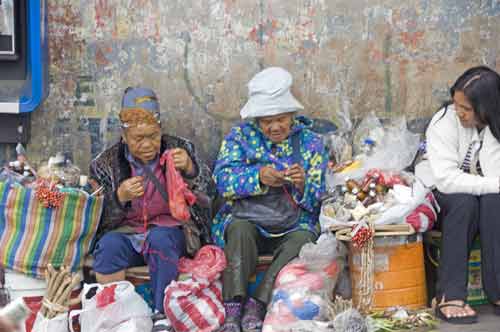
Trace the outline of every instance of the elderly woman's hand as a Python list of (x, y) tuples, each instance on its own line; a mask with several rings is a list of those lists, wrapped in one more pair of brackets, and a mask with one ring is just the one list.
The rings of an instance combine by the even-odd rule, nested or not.
[(142, 197), (144, 194), (144, 188), (143, 181), (144, 181), (142, 176), (136, 176), (128, 179), (122, 182), (119, 187), (117, 191), (117, 197), (119, 201), (123, 204), (136, 198)]
[(278, 187), (282, 186), (285, 182), (284, 176), (283, 172), (281, 172), (269, 166), (265, 166), (261, 168), (260, 169), (259, 174), (260, 182), (265, 185), (273, 187)]
[(190, 157), (186, 151), (186, 150), (179, 148), (175, 148), (177, 149), (173, 149), (172, 155), (175, 167), (177, 170), (182, 171), (186, 174), (191, 175), (194, 173), (194, 168), (192, 159)]
[(298, 164), (294, 164), (294, 165), (285, 171), (285, 177), (286, 177), (290, 178), (295, 187), (301, 192), (303, 193), (305, 185), (305, 172), (303, 168)]

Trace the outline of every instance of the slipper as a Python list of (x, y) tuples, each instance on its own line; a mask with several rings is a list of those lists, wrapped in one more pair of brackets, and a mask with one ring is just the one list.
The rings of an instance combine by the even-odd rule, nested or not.
[(473, 324), (478, 322), (478, 319), (477, 314), (475, 314), (471, 316), (464, 316), (448, 317), (444, 315), (441, 309), (445, 308), (446, 307), (456, 307), (463, 308), (467, 305), (465, 303), (461, 304), (448, 303), (444, 303), (436, 306), (435, 311), (435, 315), (440, 319), (448, 323), (453, 324)]

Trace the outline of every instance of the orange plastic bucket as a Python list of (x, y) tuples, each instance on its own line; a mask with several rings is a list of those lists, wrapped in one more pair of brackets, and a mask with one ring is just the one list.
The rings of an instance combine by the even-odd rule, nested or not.
[[(427, 295), (424, 262), (424, 258), (422, 241), (420, 235), (413, 235), (411, 236), (397, 236), (375, 237), (374, 250), (375, 269), (374, 280), (374, 292), (372, 304), (372, 310), (382, 310), (396, 306), (401, 306), (410, 309), (418, 309), (426, 306), (427, 300)], [(353, 301), (356, 306), (359, 302), (359, 291), (361, 275), (361, 251), (350, 245), (350, 251), (349, 264), (351, 273)]]

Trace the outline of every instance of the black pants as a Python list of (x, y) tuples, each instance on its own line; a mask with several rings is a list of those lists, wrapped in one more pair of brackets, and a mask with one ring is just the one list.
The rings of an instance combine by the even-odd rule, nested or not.
[(300, 230), (289, 233), (280, 237), (272, 238), (267, 238), (261, 235), (254, 224), (244, 220), (234, 220), (225, 231), (226, 243), (224, 250), (228, 261), (228, 265), (223, 274), (223, 297), (225, 301), (231, 300), (238, 296), (246, 297), (249, 278), (255, 273), (257, 260), (259, 254), (273, 254), (273, 260), (270, 266), (256, 290), (254, 297), (264, 303), (268, 303), (271, 298), (275, 279), (280, 271), (287, 263), (298, 255), (302, 246), (308, 242), (312, 242), (317, 238), (314, 234), (308, 231)]
[(481, 264), (483, 288), (490, 302), (496, 302), (500, 300), (500, 194), (492, 194), (477, 196), (466, 194), (446, 194), (435, 192), (436, 198), (442, 209), (440, 217), (442, 236), (440, 263), (438, 272), (437, 295), (439, 301), (443, 295), (447, 300), (465, 300), (467, 296), (468, 266), (469, 253), (475, 237), (479, 231), (481, 244)]

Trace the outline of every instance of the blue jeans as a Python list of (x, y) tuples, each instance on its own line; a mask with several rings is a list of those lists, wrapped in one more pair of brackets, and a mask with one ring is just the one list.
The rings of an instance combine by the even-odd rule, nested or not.
[(171, 281), (176, 279), (178, 272), (178, 260), (184, 254), (185, 248), (185, 241), (183, 232), (180, 227), (154, 227), (148, 231), (141, 253), (135, 248), (130, 235), (128, 234), (116, 232), (110, 232), (104, 235), (97, 243), (96, 248), (93, 254), (95, 259), (93, 267), (94, 271), (100, 274), (112, 274), (126, 269), (130, 267), (148, 265), (154, 299), (155, 309), (162, 313), (164, 312), (163, 305), (164, 295), (164, 291)]

